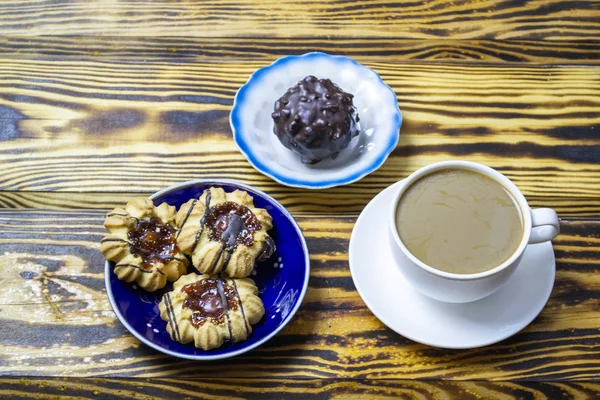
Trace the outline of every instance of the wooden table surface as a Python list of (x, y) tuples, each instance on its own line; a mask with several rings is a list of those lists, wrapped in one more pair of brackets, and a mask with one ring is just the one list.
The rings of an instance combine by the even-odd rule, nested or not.
[[(97, 398), (199, 397), (214, 398), (262, 398), (397, 397), (411, 399), (600, 398), (600, 1), (405, 1), (363, 0), (265, 1), (5, 0), (0, 5), (0, 397), (73, 396)], [(443, 350), (417, 344), (391, 331), (370, 313), (354, 288), (348, 267), (348, 240), (357, 215), (377, 193), (423, 165), (450, 158), (485, 162), (513, 179), (534, 207), (552, 207), (560, 214), (562, 232), (554, 243), (557, 266), (556, 284), (546, 308), (532, 324), (510, 339), (481, 349)], [(311, 252), (311, 280), (304, 303), (291, 323), (266, 345), (231, 360), (208, 363), (180, 360), (158, 353), (138, 342), (117, 320), (107, 300), (99, 242), (104, 232), (103, 213), (137, 195), (148, 195), (175, 182), (210, 177), (234, 179), (263, 189), (285, 205), (297, 217)], [(399, 144), (382, 168), (353, 185), (315, 192), (284, 187), (256, 172), (236, 149), (227, 120), (235, 93), (253, 71), (284, 55), (303, 53), (314, 50), (350, 56), (377, 71), (394, 90), (404, 118)]]

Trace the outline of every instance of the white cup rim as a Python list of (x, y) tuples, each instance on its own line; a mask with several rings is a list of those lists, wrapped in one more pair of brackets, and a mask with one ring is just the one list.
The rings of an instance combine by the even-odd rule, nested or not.
[[(515, 184), (497, 170), (482, 164), (469, 161), (453, 160), (434, 163), (417, 170), (403, 180), (401, 185), (394, 195), (391, 205), (390, 226), (392, 236), (396, 244), (413, 263), (429, 273), (446, 279), (464, 281), (479, 280), (499, 273), (514, 263), (523, 253), (528, 244), (532, 227), (531, 211), (525, 198)], [(431, 267), (420, 260), (409, 251), (401, 240), (396, 225), (396, 210), (401, 197), (410, 185), (426, 175), (442, 169), (464, 169), (478, 172), (494, 180), (503, 186), (513, 197), (517, 201), (523, 220), (523, 234), (518, 247), (510, 257), (498, 266), (485, 271), (471, 274), (461, 274), (445, 272)]]

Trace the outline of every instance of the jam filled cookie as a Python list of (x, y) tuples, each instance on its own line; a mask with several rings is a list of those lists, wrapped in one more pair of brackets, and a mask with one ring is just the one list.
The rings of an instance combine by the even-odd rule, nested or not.
[(232, 277), (238, 278), (249, 276), (252, 271), (256, 260), (261, 261), (268, 259), (273, 253), (276, 245), (267, 233), (272, 227), (272, 218), (265, 209), (254, 208), (253, 199), (247, 192), (238, 190), (227, 194), (222, 188), (211, 187), (203, 192), (199, 199), (193, 199), (182, 205), (176, 217), (176, 223), (180, 230), (177, 239), (177, 244), (183, 253), (191, 256), (193, 264), (200, 273), (207, 274), (214, 274), (223, 271)]
[(115, 262), (114, 272), (120, 280), (128, 282), (136, 282), (139, 286), (148, 291), (153, 291), (165, 287), (167, 280), (174, 281), (186, 272), (189, 262), (177, 247), (176, 240), (177, 230), (174, 223), (175, 215), (175, 208), (164, 203), (156, 208), (150, 199), (144, 198), (137, 198), (128, 202), (125, 208), (117, 208), (107, 214), (104, 225), (109, 232), (101, 242), (101, 250), (107, 260)]
[(256, 324), (262, 317), (265, 311), (261, 300), (257, 295), (258, 291), (253, 281), (249, 278), (239, 279), (233, 279), (216, 275), (198, 275), (194, 273), (183, 276), (174, 283), (172, 291), (165, 294), (159, 304), (161, 318), (167, 322), (167, 330), (172, 339), (183, 344), (194, 342), (195, 347), (205, 350), (209, 350), (220, 347), (226, 340), (235, 343), (245, 340), (252, 331), (252, 325)]

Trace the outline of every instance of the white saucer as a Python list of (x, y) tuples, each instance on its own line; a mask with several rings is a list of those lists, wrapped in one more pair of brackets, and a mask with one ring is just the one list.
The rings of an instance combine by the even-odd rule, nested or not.
[(403, 336), (417, 342), (436, 347), (458, 349), (481, 347), (501, 341), (515, 334), (531, 323), (544, 307), (552, 291), (555, 275), (555, 259), (551, 242), (528, 246), (519, 267), (505, 285), (492, 295), (476, 302), (461, 304), (444, 303), (429, 298), (416, 291), (404, 279), (393, 259), (388, 238), (388, 209), (395, 190), (400, 183), (396, 183), (380, 193), (368, 204), (359, 217), (353, 230), (349, 248), (349, 264), (354, 283), (363, 300), (376, 317), (391, 329)]
[[(257, 70), (237, 92), (230, 116), (230, 123), (236, 145), (254, 168), (283, 185), (309, 189), (323, 189), (352, 183), (375, 171), (382, 165), (398, 143), (402, 119), (395, 92), (386, 84), (376, 72), (347, 57), (330, 55), (319, 52), (312, 52), (303, 55), (282, 57), (270, 65)], [(289, 88), (308, 75), (314, 75), (320, 78), (329, 78), (347, 92), (354, 96), (353, 101), (360, 118), (360, 134), (351, 141), (347, 148), (341, 151), (335, 159), (326, 159), (314, 165), (302, 164), (300, 156), (285, 148), (273, 132), (273, 122), (271, 115), (275, 103)]]

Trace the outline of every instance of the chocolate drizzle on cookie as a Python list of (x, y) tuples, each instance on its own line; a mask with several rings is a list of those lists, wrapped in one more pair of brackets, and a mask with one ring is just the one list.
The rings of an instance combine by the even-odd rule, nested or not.
[(275, 250), (275, 244), (273, 240), (269, 235), (268, 237), (266, 237), (261, 250), (258, 256), (257, 257), (257, 261), (264, 261), (271, 257)]
[[(124, 267), (134, 268), (140, 270), (140, 272), (145, 273), (152, 273), (152, 271), (141, 267), (135, 264), (123, 263), (119, 264), (117, 264), (116, 263), (115, 268), (126, 268)], [(164, 272), (157, 270), (157, 272), (164, 275)]]
[(239, 306), (244, 322), (244, 324), (247, 335), (249, 335), (251, 331), (248, 321), (245, 315), (244, 308), (242, 303), (241, 298), (237, 289), (237, 285), (234, 279), (231, 280), (236, 297), (239, 299)]
[(166, 308), (168, 316), (169, 324), (174, 337), (177, 341), (181, 342), (181, 338), (175, 312), (174, 311), (171, 298), (169, 293), (166, 293), (164, 296)]
[(211, 211), (209, 206), (211, 201), (211, 193), (210, 188), (207, 192), (205, 200), (205, 209), (204, 214), (201, 220), (200, 221), (200, 227), (196, 235), (194, 243), (191, 249), (191, 252), (193, 252), (197, 246), (199, 242), (201, 236), (204, 230), (206, 218), (207, 218)]
[[(230, 341), (232, 338), (232, 334), (231, 321), (229, 313), (229, 309), (237, 309), (237, 303), (233, 303), (236, 301), (236, 298), (228, 299), (225, 293), (226, 287), (229, 291), (231, 286), (225, 286), (225, 281), (219, 276), (218, 282), (219, 286), (218, 287), (221, 298), (223, 303), (226, 304), (227, 312), (226, 310), (225, 316), (227, 320), (227, 324), (229, 336)], [(240, 304), (241, 306), (241, 299)]]
[(120, 216), (123, 217), (129, 217), (138, 219), (132, 216), (127, 213), (119, 213), (113, 212), (111, 213), (106, 214), (106, 217)]
[(174, 256), (178, 251), (175, 238), (176, 229), (167, 224), (163, 224), (159, 218), (154, 217), (149, 220), (145, 220), (139, 221), (135, 229), (128, 232), (128, 236), (131, 253), (143, 259), (141, 267), (149, 270), (155, 263), (160, 262), (164, 263), (173, 259), (178, 259)]
[(180, 227), (180, 229), (177, 234), (176, 238), (178, 238), (182, 231), (194, 208), (198, 200), (196, 199), (195, 198), (192, 202)]

